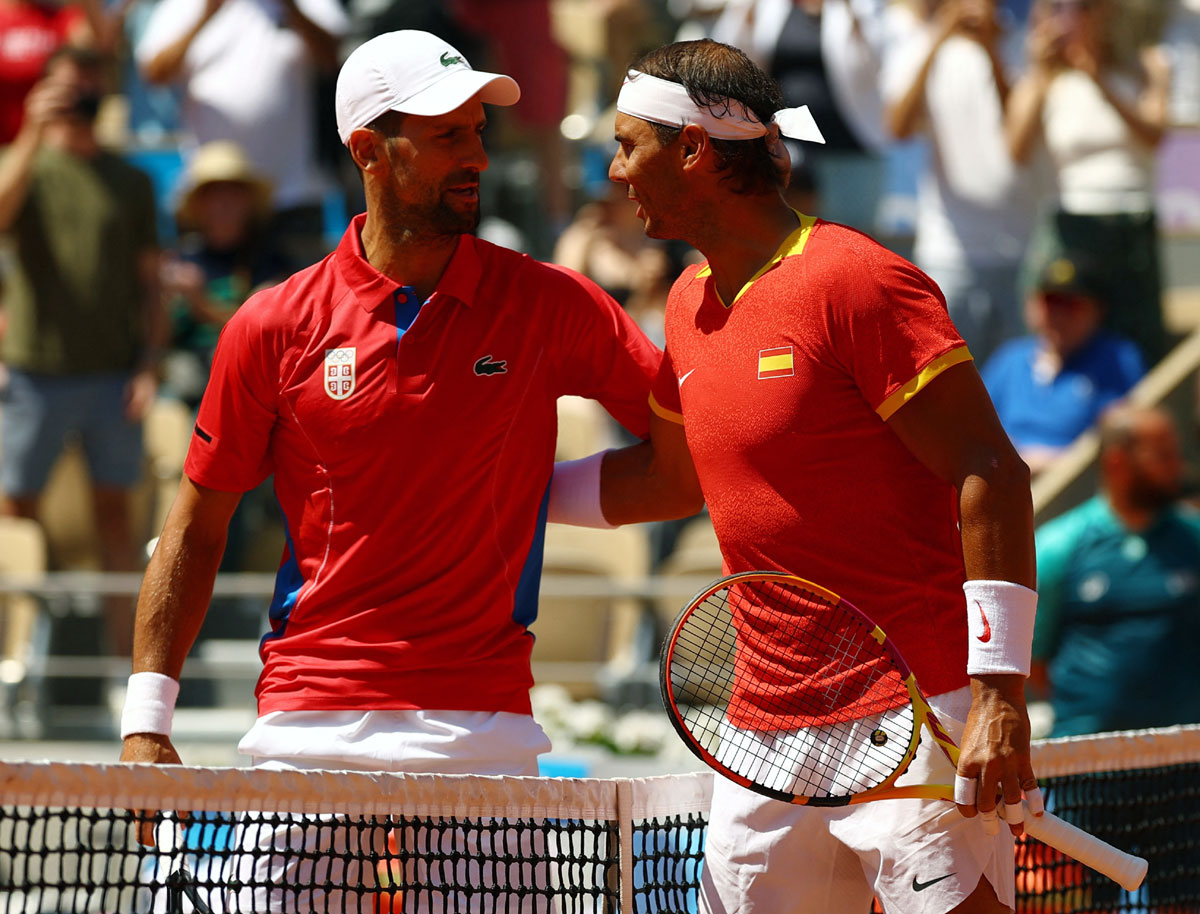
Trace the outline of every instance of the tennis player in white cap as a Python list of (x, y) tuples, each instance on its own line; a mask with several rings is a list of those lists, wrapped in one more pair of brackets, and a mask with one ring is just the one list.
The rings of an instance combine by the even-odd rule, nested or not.
[[(639, 439), (650, 434), (649, 390), (662, 356), (606, 292), (579, 275), (476, 239), (486, 104), (512, 105), (521, 93), (511, 77), (474, 70), (457, 50), (429, 33), (402, 30), (372, 38), (347, 58), (335, 88), (338, 131), (363, 178), (366, 206), (329, 257), (244, 303), (223, 331), (185, 465), (185, 478), (149, 566), (138, 607), (133, 668), (122, 726), (125, 761), (179, 762), (168, 735), (181, 667), (207, 608), (229, 518), (241, 495), (272, 473), (288, 534), (261, 654), (257, 720), (238, 748), (264, 767), (532, 775), (549, 742), (529, 710), (530, 656), (555, 445), (558, 396), (593, 397)], [(375, 911), (373, 854), (389, 830), (360, 834), (337, 828), (266, 823), (238, 830), (244, 850), (221, 876), (240, 910)], [(403, 898), (405, 912), (468, 909), (452, 891), (435, 905), (424, 896)], [(495, 910), (546, 910), (546, 898), (499, 895)], [(698, 510), (695, 494), (671, 509), (677, 518)], [(329, 853), (330, 843), (356, 846), (363, 853)], [(673, 450), (687, 457), (681, 429)], [(291, 852), (257, 854), (263, 844)], [(432, 868), (422, 887), (436, 890)], [(466, 847), (463, 863), (483, 849)]]

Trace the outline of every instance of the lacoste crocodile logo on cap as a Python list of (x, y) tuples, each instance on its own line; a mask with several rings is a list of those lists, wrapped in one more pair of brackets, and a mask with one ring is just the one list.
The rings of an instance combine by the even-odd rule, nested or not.
[(438, 60), (444, 67), (448, 67), (462, 63), (463, 58), (459, 56), (450, 55), (449, 52), (443, 52)]

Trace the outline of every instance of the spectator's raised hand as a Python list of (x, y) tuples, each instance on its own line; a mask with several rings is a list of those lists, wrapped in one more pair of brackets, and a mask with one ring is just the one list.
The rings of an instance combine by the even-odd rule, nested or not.
[(196, 310), (203, 302), (206, 295), (206, 278), (203, 270), (196, 264), (181, 260), (169, 254), (164, 256), (160, 276), (163, 289), (168, 298), (178, 296), (184, 298), (192, 310)]
[(1036, 19), (1030, 29), (1027, 41), (1027, 57), (1032, 68), (1039, 71), (1047, 71), (1065, 63), (1064, 52), (1067, 35), (1063, 25), (1053, 17), (1045, 16)]
[(26, 98), (24, 127), (39, 134), (48, 123), (66, 118), (72, 113), (77, 97), (77, 90), (72, 84), (51, 77), (42, 80), (35, 85)]
[(158, 384), (157, 368), (143, 368), (134, 374), (127, 383), (124, 392), (124, 412), (126, 420), (132, 424), (140, 422), (144, 419), (157, 394)]

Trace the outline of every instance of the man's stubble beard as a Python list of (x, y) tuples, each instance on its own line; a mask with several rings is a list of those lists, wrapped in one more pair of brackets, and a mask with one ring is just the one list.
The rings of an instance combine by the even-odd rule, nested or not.
[(416, 206), (405, 206), (393, 196), (387, 196), (382, 203), (384, 221), (388, 228), (388, 234), (398, 240), (428, 239), (432, 240), (455, 237), (465, 234), (475, 234), (481, 219), (480, 209), (478, 205), (467, 211), (456, 210), (441, 196), (435, 203)]

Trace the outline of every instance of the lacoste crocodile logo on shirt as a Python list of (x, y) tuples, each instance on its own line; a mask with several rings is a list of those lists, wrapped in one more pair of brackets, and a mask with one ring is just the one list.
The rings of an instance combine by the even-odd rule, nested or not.
[(506, 360), (499, 360), (493, 361), (490, 354), (477, 360), (474, 365), (474, 373), (479, 376), (485, 376), (503, 373), (507, 373), (506, 364)]

